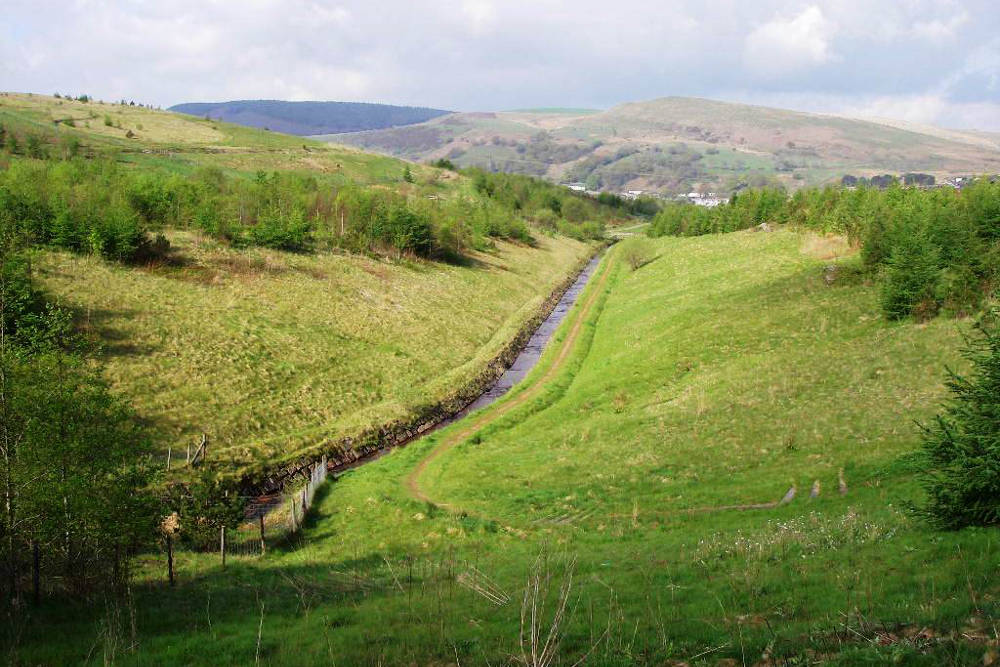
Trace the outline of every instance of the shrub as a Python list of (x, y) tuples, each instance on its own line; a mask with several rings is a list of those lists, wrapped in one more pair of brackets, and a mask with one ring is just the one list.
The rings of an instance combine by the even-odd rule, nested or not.
[(399, 251), (411, 251), (424, 256), (429, 255), (433, 249), (434, 239), (430, 222), (426, 217), (407, 208), (405, 204), (399, 203), (389, 209), (383, 230), (383, 240), (389, 243)]
[(975, 525), (1000, 525), (1000, 336), (995, 325), (996, 315), (994, 311), (992, 326), (978, 325), (978, 335), (968, 341), (964, 356), (972, 363), (972, 371), (965, 377), (949, 370), (948, 386), (952, 395), (942, 414), (938, 415), (934, 424), (925, 430), (923, 449), (927, 467), (921, 481), (929, 499), (917, 511), (938, 527), (954, 529)]
[(900, 319), (917, 313), (922, 320), (934, 315), (937, 311), (936, 290), (940, 276), (939, 257), (938, 250), (925, 235), (914, 230), (914, 233), (903, 234), (893, 245), (886, 263), (881, 293), (881, 303), (883, 311), (889, 319)]
[(627, 239), (622, 242), (623, 247), (621, 251), (623, 259), (631, 268), (634, 271), (651, 262), (655, 257), (651, 246), (648, 240), (635, 237)]
[(456, 171), (456, 166), (450, 159), (442, 158), (435, 161), (431, 162), (431, 166), (452, 171)]
[(118, 261), (131, 261), (146, 242), (146, 234), (137, 215), (128, 208), (118, 205), (109, 205), (92, 224), (89, 231), (88, 240), (90, 249), (106, 259)]
[(4, 146), (6, 151), (11, 154), (15, 154), (19, 153), (20, 149), (19, 143), (16, 137), (13, 132), (8, 132), (5, 139)]
[(248, 240), (255, 245), (290, 251), (303, 251), (307, 249), (310, 243), (311, 227), (302, 210), (297, 208), (285, 213), (276, 208), (271, 208), (260, 217), (257, 224), (248, 230)]

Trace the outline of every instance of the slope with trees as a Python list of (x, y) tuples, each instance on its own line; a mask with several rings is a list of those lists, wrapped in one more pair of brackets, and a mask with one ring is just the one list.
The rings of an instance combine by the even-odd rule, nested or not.
[(322, 135), (378, 129), (410, 125), (423, 122), (450, 112), (437, 109), (366, 103), (304, 101), (254, 100), (188, 103), (174, 105), (168, 109), (174, 112), (215, 119), (255, 128), (265, 129), (299, 136)]
[(621, 105), (605, 111), (459, 113), (408, 127), (336, 136), (329, 139), (415, 160), (447, 158), (459, 165), (544, 176), (550, 179), (586, 182), (592, 190), (648, 190), (670, 195), (698, 190), (729, 192), (747, 185), (759, 187), (771, 181), (790, 189), (836, 181), (845, 173), (867, 176), (884, 173), (925, 172), (938, 176), (1000, 172), (1000, 145), (992, 135), (907, 125), (900, 128), (889, 123), (791, 111), (701, 99), (673, 97)]

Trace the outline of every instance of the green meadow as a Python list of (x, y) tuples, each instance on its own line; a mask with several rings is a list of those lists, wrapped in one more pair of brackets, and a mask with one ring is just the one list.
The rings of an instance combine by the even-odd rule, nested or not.
[[(95, 617), (86, 608), (53, 602), (33, 611), (14, 649), (24, 664), (116, 661), (126, 664), (682, 664), (988, 664), (996, 655), (1000, 555), (996, 529), (933, 530), (909, 513), (908, 504), (921, 499), (913, 462), (921, 431), (945, 399), (944, 366), (963, 368), (959, 350), (968, 321), (886, 322), (855, 254), (840, 240), (784, 229), (687, 238), (629, 239), (612, 249), (528, 380), (487, 410), (344, 475), (324, 488), (303, 533), (258, 559), (230, 559), (224, 570), (217, 555), (180, 552), (177, 587), (166, 586), (164, 556), (151, 553), (139, 558), (134, 613), (111, 606)], [(252, 338), (260, 319), (234, 312), (231, 324)], [(635, 268), (623, 258), (629, 244), (641, 244), (650, 261)], [(57, 256), (49, 259), (50, 283), (70, 290)], [(221, 289), (257, 290), (259, 283), (225, 278)], [(292, 265), (278, 280), (306, 280)], [(564, 241), (564, 255), (579, 250)]]

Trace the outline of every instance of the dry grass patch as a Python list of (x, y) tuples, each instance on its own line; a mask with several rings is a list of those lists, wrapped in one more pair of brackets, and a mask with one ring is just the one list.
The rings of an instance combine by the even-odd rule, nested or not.
[(834, 234), (820, 234), (813, 232), (803, 232), (800, 248), (801, 253), (813, 258), (823, 260), (832, 260), (852, 256), (858, 252), (858, 248), (852, 246), (845, 236)]

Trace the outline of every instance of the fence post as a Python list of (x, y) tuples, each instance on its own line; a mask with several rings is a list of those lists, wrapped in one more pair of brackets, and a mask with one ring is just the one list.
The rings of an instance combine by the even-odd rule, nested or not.
[(167, 554), (168, 576), (170, 586), (175, 586), (173, 563), (173, 557), (172, 538), (169, 534), (166, 536)]
[(171, 457), (172, 447), (168, 445), (168, 450), (166, 466), (166, 470), (169, 471), (170, 469)]
[(259, 516), (259, 529), (260, 535), (261, 555), (263, 556), (265, 552), (266, 548), (265, 541), (265, 520), (264, 515), (262, 512)]
[(225, 525), (222, 525), (220, 533), (220, 548), (222, 564), (222, 568), (225, 569), (226, 565), (226, 529)]

